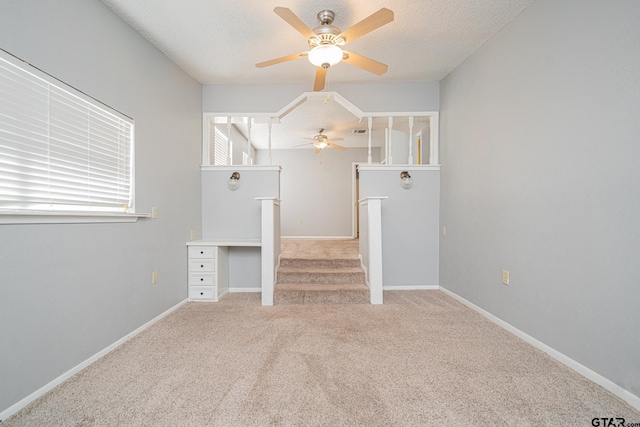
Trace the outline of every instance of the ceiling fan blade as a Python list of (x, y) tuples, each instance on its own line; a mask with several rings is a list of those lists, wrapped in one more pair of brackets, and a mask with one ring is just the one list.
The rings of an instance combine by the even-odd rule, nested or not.
[(280, 7), (276, 7), (273, 11), (300, 33), (306, 38), (309, 39), (317, 35), (314, 32), (288, 8)]
[(327, 69), (326, 69), (322, 67), (316, 67), (316, 72), (313, 91), (320, 91), (324, 89), (325, 85), (326, 75)]
[(258, 63), (255, 66), (259, 68), (262, 68), (273, 65), (301, 58), (309, 56), (307, 51), (298, 53), (286, 56)]
[(385, 64), (352, 52), (346, 52), (345, 50), (343, 57), (343, 61), (349, 64), (357, 67), (377, 75), (382, 75), (388, 70), (388, 66)]
[(339, 37), (344, 38), (346, 43), (349, 43), (366, 34), (394, 20), (394, 13), (390, 9), (383, 8), (354, 25), (340, 34)]
[(344, 151), (346, 150), (346, 148), (342, 146), (328, 142), (327, 145), (332, 148), (335, 148), (339, 150)]
[(313, 145), (313, 143), (306, 143), (298, 145), (291, 147), (292, 148), (296, 148), (309, 145)]
[(327, 142), (339, 141), (343, 141), (344, 139), (345, 138), (337, 137), (335, 138), (331, 138), (327, 139)]

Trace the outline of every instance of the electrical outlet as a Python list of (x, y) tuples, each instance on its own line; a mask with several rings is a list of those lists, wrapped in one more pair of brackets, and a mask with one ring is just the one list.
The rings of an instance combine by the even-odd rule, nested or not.
[(509, 271), (505, 270), (502, 270), (502, 283), (505, 285), (509, 285)]
[(446, 236), (446, 226), (442, 226), (442, 235), (445, 236)]
[(152, 207), (151, 210), (151, 215), (152, 219), (157, 219), (158, 217), (157, 211), (157, 207)]
[(157, 284), (158, 282), (158, 272), (156, 271), (155, 270), (152, 274), (152, 282), (153, 284)]
[(194, 240), (195, 238), (195, 232), (194, 230), (190, 230), (190, 240)]

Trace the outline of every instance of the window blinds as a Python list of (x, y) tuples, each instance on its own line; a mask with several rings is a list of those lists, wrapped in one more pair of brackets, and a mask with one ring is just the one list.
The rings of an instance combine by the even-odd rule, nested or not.
[(29, 66), (0, 52), (0, 152), (0, 209), (12, 210), (85, 211), (128, 212), (132, 210), (133, 178), (133, 121)]

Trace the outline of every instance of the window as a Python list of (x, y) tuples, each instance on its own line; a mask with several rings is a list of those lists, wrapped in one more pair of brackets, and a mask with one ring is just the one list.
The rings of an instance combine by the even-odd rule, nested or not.
[(214, 165), (227, 165), (229, 156), (229, 147), (230, 145), (229, 140), (216, 126), (215, 130), (214, 151)]
[(23, 211), (133, 213), (133, 169), (134, 125), (131, 119), (8, 54), (0, 50), (0, 211)]

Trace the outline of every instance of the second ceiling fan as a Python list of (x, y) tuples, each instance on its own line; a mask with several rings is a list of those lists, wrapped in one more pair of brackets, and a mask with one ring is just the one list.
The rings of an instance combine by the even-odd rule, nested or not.
[(288, 23), (308, 40), (310, 50), (258, 63), (255, 66), (261, 68), (305, 57), (316, 67), (316, 72), (313, 91), (319, 91), (324, 89), (326, 78), (327, 69), (341, 61), (378, 75), (384, 74), (389, 69), (387, 65), (374, 60), (342, 49), (344, 45), (394, 20), (394, 11), (383, 8), (344, 31), (331, 25), (335, 16), (334, 12), (327, 10), (320, 11), (317, 16), (320, 25), (312, 30), (288, 8), (276, 7), (273, 11)]
[(342, 146), (332, 143), (335, 141), (341, 141), (345, 139), (339, 137), (335, 138), (328, 138), (327, 135), (323, 134), (324, 130), (323, 128), (319, 128), (318, 133), (311, 138), (304, 138), (307, 139), (311, 139), (313, 142), (303, 144), (293, 147), (294, 148), (300, 147), (308, 145), (313, 145), (315, 148), (315, 153), (319, 153), (323, 149), (328, 146), (345, 152), (346, 148)]

